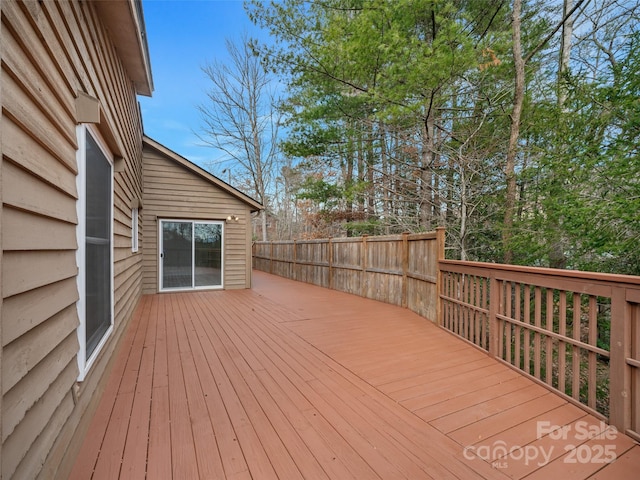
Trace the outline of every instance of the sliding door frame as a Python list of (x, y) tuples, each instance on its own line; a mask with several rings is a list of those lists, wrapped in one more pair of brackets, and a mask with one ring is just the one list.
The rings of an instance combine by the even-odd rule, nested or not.
[[(221, 289), (224, 289), (224, 284), (225, 243), (224, 241), (225, 221), (211, 220), (175, 218), (158, 218), (158, 251), (157, 255), (158, 269), (158, 292), (165, 292)], [(164, 248), (163, 225), (166, 223), (190, 223), (192, 227), (191, 231), (191, 286), (169, 287), (163, 287), (164, 269)], [(214, 225), (219, 225), (221, 237), (220, 242), (220, 285), (212, 285), (196, 286), (196, 251), (195, 232), (197, 224)]]

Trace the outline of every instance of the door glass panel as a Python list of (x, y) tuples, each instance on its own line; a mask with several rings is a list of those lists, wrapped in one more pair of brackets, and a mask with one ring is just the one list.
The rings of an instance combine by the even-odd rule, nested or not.
[(196, 223), (194, 239), (195, 245), (195, 286), (220, 286), (222, 282), (222, 225), (210, 223)]
[(193, 286), (192, 236), (192, 222), (162, 222), (162, 260), (163, 264), (162, 273), (162, 288), (189, 288)]
[(86, 359), (89, 359), (111, 324), (111, 165), (92, 137), (87, 134), (86, 147), (86, 220), (85, 243), (86, 280), (85, 284), (86, 306)]

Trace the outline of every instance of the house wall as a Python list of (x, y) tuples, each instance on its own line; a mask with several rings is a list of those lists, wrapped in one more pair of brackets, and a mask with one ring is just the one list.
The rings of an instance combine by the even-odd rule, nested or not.
[(251, 223), (249, 206), (235, 198), (195, 173), (178, 164), (153, 148), (145, 147), (143, 153), (144, 178), (143, 221), (144, 226), (143, 255), (143, 293), (156, 293), (158, 289), (158, 219), (179, 219), (224, 220), (230, 215), (238, 215), (239, 222), (227, 222), (224, 226), (224, 289), (250, 288), (250, 227)]
[[(76, 0), (53, 2), (1, 0), (2, 70), (0, 80), (2, 108), (1, 178), (2, 208), (0, 229), (2, 233), (1, 324), (1, 420), (0, 473), (3, 478), (43, 478), (64, 477), (77, 451), (78, 444), (103, 386), (101, 380), (114, 350), (140, 295), (142, 255), (131, 253), (131, 199), (142, 195), (141, 146), (142, 142), (141, 121), (133, 85), (123, 66), (93, 3)], [(76, 179), (77, 122), (75, 100), (78, 91), (97, 98), (102, 110), (101, 131), (108, 130), (121, 148), (126, 170), (114, 174), (114, 331), (84, 381), (77, 384), (78, 321), (77, 302)]]

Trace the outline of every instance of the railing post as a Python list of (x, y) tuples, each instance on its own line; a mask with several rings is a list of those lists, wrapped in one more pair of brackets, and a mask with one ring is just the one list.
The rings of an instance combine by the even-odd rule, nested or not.
[(409, 257), (408, 232), (404, 232), (402, 235), (402, 287), (401, 306), (406, 309), (408, 305), (408, 277)]
[(366, 283), (367, 275), (366, 277), (367, 261), (367, 234), (363, 235), (362, 236), (361, 261), (362, 270), (361, 293), (361, 297), (366, 297), (367, 287)]
[(631, 346), (630, 342), (631, 332), (631, 322), (632, 310), (631, 305), (627, 302), (625, 289), (620, 287), (614, 287), (612, 291), (611, 300), (610, 359), (610, 389), (609, 396), (610, 408), (609, 423), (617, 428), (620, 432), (625, 433), (631, 423), (631, 406), (630, 399), (631, 393), (630, 389), (631, 385), (630, 368), (626, 361), (631, 355)]
[(489, 346), (488, 350), (490, 355), (494, 357), (499, 357), (499, 322), (497, 316), (499, 312), (499, 305), (501, 300), (500, 289), (500, 282), (496, 279), (494, 271), (490, 274), (489, 315)]
[(328, 238), (328, 285), (330, 289), (333, 289), (333, 243), (332, 238)]
[(436, 227), (436, 247), (437, 251), (436, 268), (436, 323), (441, 326), (443, 325), (442, 311), (443, 312), (441, 295), (443, 294), (442, 287), (442, 273), (440, 263), (440, 261), (445, 259), (445, 245), (446, 237), (445, 232), (446, 232), (444, 227)]

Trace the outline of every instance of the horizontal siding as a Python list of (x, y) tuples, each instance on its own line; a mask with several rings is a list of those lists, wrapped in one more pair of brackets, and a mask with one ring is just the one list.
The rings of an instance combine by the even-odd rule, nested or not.
[[(54, 156), (35, 138), (5, 115), (2, 120), (2, 133), (3, 139), (11, 139), (11, 141), (3, 140), (2, 150), (5, 161), (10, 161), (23, 170), (44, 183), (66, 193), (72, 198), (77, 199), (76, 180), (76, 172), (64, 165)], [(69, 215), (68, 208), (57, 214)], [(74, 214), (71, 218), (75, 218)]]
[(65, 280), (58, 281), (52, 284), (26, 292), (22, 294), (13, 296), (4, 300), (2, 310), (3, 319), (2, 330), (2, 346), (7, 345), (59, 312), (67, 306), (75, 304), (78, 298), (77, 284), (74, 276)]
[(52, 365), (56, 367), (56, 370), (62, 371), (65, 365), (76, 362), (75, 356), (70, 356), (69, 352), (77, 347), (77, 336), (69, 335), (47, 355), (47, 362), (38, 362), (29, 373), (34, 381), (17, 383), (4, 397), (3, 408), (3, 442), (9, 436), (20, 423), (34, 403), (34, 398), (41, 398), (49, 388), (51, 380), (49, 371)]
[[(0, 403), (2, 443), (0, 449), (2, 478), (27, 478), (65, 476), (69, 461), (73, 461), (79, 441), (73, 434), (85, 420), (94, 395), (99, 392), (104, 371), (141, 294), (142, 255), (131, 253), (131, 198), (142, 198), (141, 118), (134, 89), (106, 29), (98, 17), (93, 2), (78, 1), (50, 2), (2, 0), (0, 97), (2, 104), (1, 176), (2, 212), (0, 233), (2, 240), (1, 375), (2, 399)], [(75, 98), (80, 90), (98, 99), (106, 122), (112, 127), (125, 162), (125, 170), (114, 174), (114, 332), (83, 383), (77, 384), (77, 279), (76, 150)]]
[(158, 219), (194, 219), (223, 221), (230, 215), (238, 215), (241, 221), (225, 223), (224, 228), (224, 288), (247, 288), (250, 284), (247, 275), (247, 260), (250, 247), (246, 241), (247, 228), (250, 228), (250, 211), (247, 205), (171, 159), (150, 148), (144, 148), (144, 211), (144, 237), (143, 250), (144, 254), (143, 293), (154, 293), (158, 291)]
[[(66, 422), (74, 407), (72, 395), (68, 388), (69, 383), (75, 380), (77, 373), (77, 364), (72, 360), (49, 387), (46, 392), (30, 410), (28, 415), (5, 444), (3, 448), (5, 455), (11, 459), (3, 464), (3, 469), (15, 470), (15, 478), (34, 478), (41, 468), (47, 457), (52, 444), (56, 439), (61, 429)], [(37, 419), (46, 417), (49, 421), (44, 425)], [(30, 445), (29, 450), (24, 451), (24, 445)], [(18, 456), (23, 452), (22, 457)]]
[(77, 321), (75, 306), (69, 306), (15, 341), (3, 349), (3, 361), (2, 390), (3, 396), (20, 381), (27, 378), (37, 364), (46, 358), (69, 334), (74, 333)]
[(5, 250), (3, 254), (2, 276), (3, 292), (5, 298), (76, 276), (77, 271), (75, 251), (24, 251), (17, 252)]
[[(72, 192), (67, 192), (35, 176), (20, 166), (7, 161), (3, 163), (2, 186), (4, 204), (25, 211), (29, 211), (42, 216), (57, 220), (61, 220), (68, 223), (76, 224), (76, 215), (69, 212), (75, 212), (77, 198), (74, 184)], [(69, 172), (69, 180), (75, 182), (75, 175)]]
[[(76, 244), (76, 225), (68, 223), (62, 223), (58, 220), (31, 214), (5, 207), (3, 214), (4, 227), (2, 239), (5, 250), (43, 250), (47, 249), (64, 250), (70, 246)], [(33, 231), (42, 233), (39, 235), (33, 235)]]

